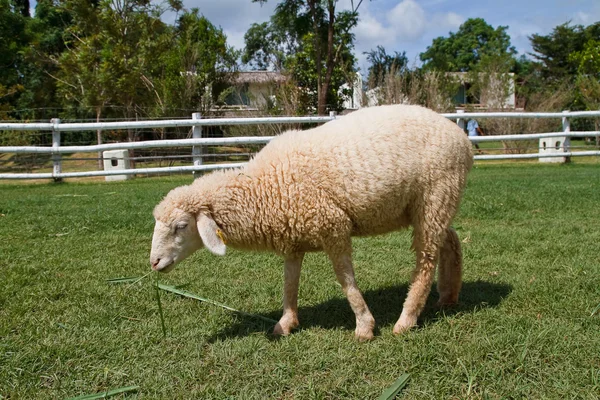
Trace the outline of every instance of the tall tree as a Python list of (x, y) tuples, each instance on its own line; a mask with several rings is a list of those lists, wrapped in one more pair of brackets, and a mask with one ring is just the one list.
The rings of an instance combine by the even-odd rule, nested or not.
[[(89, 116), (92, 111), (98, 121), (108, 111), (113, 115), (133, 119), (146, 115), (153, 101), (152, 80), (160, 68), (159, 57), (170, 48), (170, 30), (160, 19), (163, 9), (144, 0), (102, 0), (97, 6), (87, 0), (67, 0), (63, 5), (64, 9), (73, 19), (74, 23), (69, 28), (64, 42), (67, 48), (57, 60), (59, 70), (55, 77), (63, 105), (71, 115)], [(134, 142), (137, 138), (137, 130), (127, 130), (127, 139)], [(102, 143), (102, 133), (97, 131), (97, 142)]]
[(446, 72), (467, 72), (473, 70), (483, 58), (492, 56), (497, 57), (514, 56), (517, 50), (510, 44), (510, 37), (507, 32), (507, 26), (501, 26), (494, 28), (481, 18), (472, 18), (463, 23), (456, 33), (450, 32), (449, 37), (439, 37), (434, 39), (432, 44), (420, 56), (424, 69), (429, 70), (433, 69)]
[(57, 94), (56, 76), (58, 72), (58, 61), (62, 53), (66, 48), (65, 43), (70, 27), (73, 22), (70, 14), (62, 8), (60, 4), (52, 0), (39, 0), (36, 5), (34, 17), (28, 19), (28, 31), (30, 35), (30, 46), (23, 52), (24, 64), (21, 72), (24, 85), (24, 90), (19, 99), (17, 105), (20, 110), (19, 117), (33, 119), (47, 119), (59, 116), (57, 108), (60, 103)]
[(12, 109), (15, 102), (19, 95), (23, 90), (23, 82), (21, 78), (24, 62), (23, 57), (23, 53), (27, 47), (30, 39), (26, 31), (27, 24), (27, 20), (9, 0), (0, 0), (0, 111), (3, 111), (0, 118), (6, 119), (10, 116), (6, 113)]
[[(351, 11), (336, 12), (337, 0), (283, 0), (278, 5), (269, 25), (253, 25), (246, 36), (246, 51), (244, 55), (244, 61), (253, 61), (256, 66), (263, 67), (271, 65), (284, 68), (290, 65), (301, 67), (311, 67), (315, 77), (314, 89), (317, 94), (317, 112), (321, 115), (325, 114), (332, 91), (331, 84), (337, 65), (347, 65), (354, 37), (349, 31), (358, 23), (358, 10), (363, 0), (351, 1)], [(297, 59), (286, 65), (297, 54), (311, 59), (304, 61)], [(313, 79), (302, 79), (307, 71), (291, 71), (299, 73), (301, 80), (312, 83)], [(263, 3), (267, 0), (252, 0)]]
[(171, 46), (171, 35), (169, 27), (160, 20), (163, 9), (144, 0), (105, 0), (100, 2), (97, 10), (88, 0), (70, 0), (65, 3), (65, 9), (69, 11), (76, 22), (68, 31), (67, 48), (59, 60), (60, 72), (56, 78), (66, 106), (74, 107), (92, 108), (97, 116), (103, 106), (110, 104), (113, 109), (119, 109), (120, 116), (130, 119), (142, 116), (153, 99), (150, 82), (161, 66), (159, 62), (160, 55), (169, 50)]
[(28, 0), (12, 0), (13, 6), (16, 12), (20, 13), (23, 17), (30, 17), (30, 1)]
[(376, 49), (363, 53), (367, 56), (367, 60), (370, 64), (368, 71), (368, 76), (367, 81), (370, 88), (376, 87), (387, 75), (392, 73), (399, 74), (407, 70), (408, 64), (408, 59), (405, 52), (400, 53), (396, 51), (392, 54), (387, 54), (385, 48), (378, 45)]
[(157, 106), (156, 111), (162, 114), (175, 110), (192, 109), (205, 113), (212, 107), (228, 84), (232, 75), (236, 71), (238, 54), (232, 47), (227, 44), (227, 38), (222, 29), (214, 26), (210, 21), (200, 14), (198, 8), (183, 13), (176, 22), (171, 49), (165, 53), (161, 61), (164, 65), (164, 69), (156, 87)]
[(547, 35), (543, 35), (535, 34), (529, 37), (533, 50), (531, 54), (542, 66), (541, 71), (544, 79), (550, 84), (557, 84), (565, 80), (574, 81), (579, 71), (581, 59), (572, 54), (584, 52), (587, 43), (591, 40), (600, 41), (600, 21), (587, 27), (580, 25), (571, 25), (567, 23), (555, 27), (551, 33)]

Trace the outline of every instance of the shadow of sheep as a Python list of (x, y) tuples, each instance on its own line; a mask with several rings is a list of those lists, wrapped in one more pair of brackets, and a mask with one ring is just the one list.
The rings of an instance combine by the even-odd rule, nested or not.
[[(345, 297), (339, 297), (313, 306), (299, 307), (300, 330), (306, 330), (316, 327), (327, 329), (342, 328), (353, 332), (355, 325), (355, 317)], [(481, 281), (473, 282), (464, 282), (461, 291), (459, 304), (453, 307), (442, 309), (446, 316), (462, 313), (473, 313), (485, 308), (498, 306), (502, 301), (512, 290), (512, 285)], [(407, 284), (364, 291), (363, 295), (376, 321), (376, 335), (380, 334), (377, 330), (392, 325), (397, 321), (402, 309), (402, 299), (406, 297), (408, 289)], [(249, 316), (237, 315), (237, 321), (229, 327), (213, 336), (208, 338), (209, 343), (234, 337), (244, 337), (261, 331), (270, 336), (273, 327), (263, 321)], [(434, 321), (440, 317), (440, 309), (434, 305), (439, 300), (434, 286), (425, 308), (419, 319), (419, 326)], [(282, 309), (266, 313), (256, 314), (275, 320), (281, 317)], [(280, 337), (272, 337), (275, 341)]]

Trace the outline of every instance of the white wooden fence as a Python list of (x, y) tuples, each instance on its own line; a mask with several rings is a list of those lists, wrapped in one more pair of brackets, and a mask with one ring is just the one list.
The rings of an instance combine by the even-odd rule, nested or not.
[[(332, 113), (328, 116), (312, 117), (225, 118), (211, 119), (200, 119), (200, 115), (196, 113), (188, 120), (164, 120), (88, 123), (61, 123), (59, 119), (54, 119), (49, 123), (0, 123), (0, 130), (27, 131), (52, 131), (52, 146), (10, 146), (0, 147), (0, 153), (43, 153), (52, 155), (53, 163), (53, 171), (48, 173), (0, 173), (0, 179), (53, 179), (58, 180), (63, 178), (164, 173), (191, 171), (202, 171), (238, 167), (244, 163), (202, 164), (201, 147), (238, 144), (263, 144), (269, 142), (274, 136), (214, 138), (201, 138), (201, 128), (205, 126), (317, 123), (323, 123), (338, 118), (343, 118)], [(75, 172), (62, 172), (61, 155), (67, 153), (84, 152), (94, 152), (119, 149), (123, 150), (174, 147), (187, 147), (192, 147), (193, 165), (185, 166)], [(474, 118), (479, 120), (489, 118), (561, 118), (563, 123), (563, 131), (534, 134), (486, 136), (471, 137), (472, 142), (503, 141), (513, 141), (563, 137), (567, 138), (600, 136), (600, 131), (570, 132), (570, 118), (600, 117), (600, 111), (588, 111), (572, 112), (566, 111), (561, 113), (492, 112), (484, 113), (469, 113), (461, 112), (442, 115), (457, 122), (463, 129), (465, 120)], [(80, 146), (60, 146), (60, 133), (71, 131), (87, 131), (152, 128), (171, 128), (173, 127), (192, 127), (192, 138), (188, 139), (143, 141)], [(538, 153), (524, 154), (476, 155), (475, 160), (525, 159), (532, 158), (589, 156), (600, 156), (600, 151), (571, 151), (568, 145), (560, 147), (560, 152), (549, 154)]]

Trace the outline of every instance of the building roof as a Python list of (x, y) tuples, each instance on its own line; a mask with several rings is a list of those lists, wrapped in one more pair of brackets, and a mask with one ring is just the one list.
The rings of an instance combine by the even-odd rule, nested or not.
[(278, 72), (266, 71), (249, 71), (247, 72), (240, 72), (236, 75), (235, 79), (235, 83), (282, 83), (288, 80), (288, 77)]

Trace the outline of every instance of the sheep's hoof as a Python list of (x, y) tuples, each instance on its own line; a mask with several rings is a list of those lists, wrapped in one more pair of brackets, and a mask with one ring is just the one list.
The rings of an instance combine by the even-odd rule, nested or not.
[(373, 330), (371, 329), (367, 329), (359, 330), (359, 328), (356, 328), (355, 333), (355, 338), (360, 342), (364, 342), (372, 340), (374, 337)]
[(394, 334), (398, 335), (406, 332), (415, 326), (416, 326), (417, 318), (415, 317), (409, 317), (402, 315), (398, 321), (395, 325), (393, 331)]
[(290, 319), (286, 318), (282, 318), (275, 326), (273, 332), (274, 335), (282, 336), (286, 336), (290, 334), (299, 324), (297, 320)]
[(367, 323), (359, 324), (356, 325), (355, 334), (356, 339), (360, 342), (364, 342), (367, 341), (372, 340), (374, 336), (373, 332), (374, 324), (374, 320), (372, 320)]
[(458, 302), (457, 296), (453, 297), (450, 297), (440, 298), (436, 304), (436, 307), (441, 308), (450, 308), (455, 306), (459, 303)]

